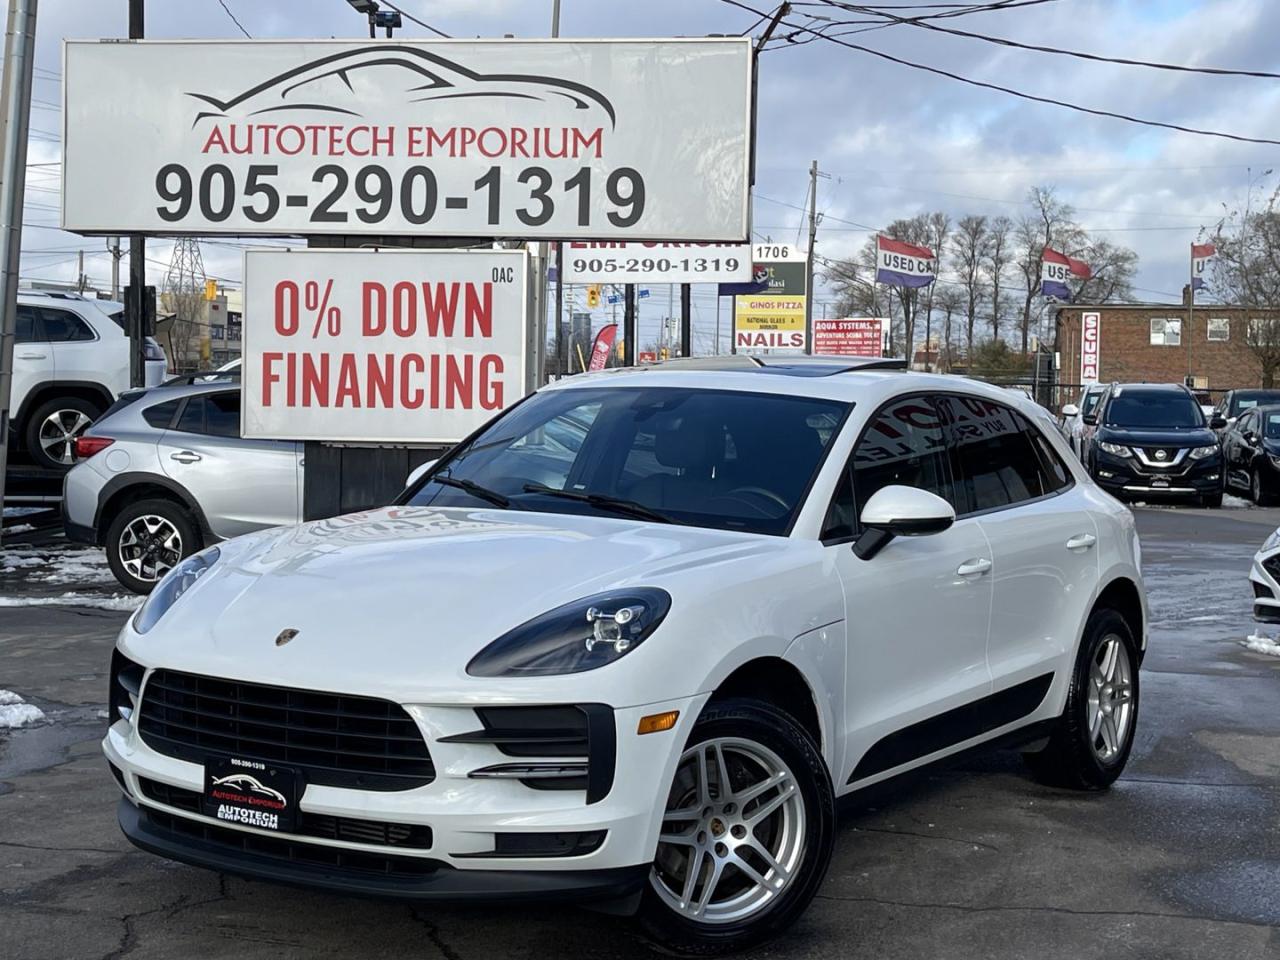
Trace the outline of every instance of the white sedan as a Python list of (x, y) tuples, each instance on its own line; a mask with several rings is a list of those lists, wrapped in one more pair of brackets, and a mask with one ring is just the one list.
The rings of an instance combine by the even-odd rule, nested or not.
[(107, 757), (123, 792), (119, 822), (135, 845), (172, 859), (224, 871), (336, 890), (416, 898), (594, 897), (637, 912), (647, 936), (667, 950), (704, 954), (741, 949), (775, 936), (798, 918), (819, 888), (835, 841), (835, 799), (980, 744), (1020, 746), (1037, 778), (1088, 791), (1106, 787), (1123, 771), (1134, 737), (1148, 621), (1134, 522), (1128, 510), (1094, 486), (1063, 440), (1018, 396), (973, 381), (886, 369), (893, 362), (735, 357), (564, 379), (516, 405), (418, 476), (395, 507), (241, 537), (188, 558), (160, 584), (121, 633), (113, 658)]

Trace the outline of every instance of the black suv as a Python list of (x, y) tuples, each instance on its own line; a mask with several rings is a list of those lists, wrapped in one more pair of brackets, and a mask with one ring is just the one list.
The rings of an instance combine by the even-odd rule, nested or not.
[(1224, 489), (1224, 462), (1218, 439), (1213, 431), (1225, 425), (1219, 415), (1208, 423), (1192, 392), (1181, 385), (1113, 384), (1085, 423), (1097, 424), (1086, 461), (1094, 481), (1118, 498), (1164, 499), (1169, 498), (1193, 498), (1207, 506), (1221, 506)]

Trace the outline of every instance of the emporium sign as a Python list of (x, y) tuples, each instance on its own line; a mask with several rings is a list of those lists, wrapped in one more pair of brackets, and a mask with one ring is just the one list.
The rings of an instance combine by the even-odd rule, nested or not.
[(222, 41), (66, 41), (64, 48), (62, 227), (83, 233), (250, 234), (355, 234), (742, 242), (747, 238), (752, 56), (748, 37), (680, 40)]

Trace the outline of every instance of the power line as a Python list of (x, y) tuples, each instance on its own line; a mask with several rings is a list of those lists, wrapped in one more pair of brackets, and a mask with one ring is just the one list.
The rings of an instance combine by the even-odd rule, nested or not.
[[(978, 80), (935, 67), (901, 58), (872, 48), (820, 33), (811, 28), (793, 24), (787, 24), (802, 32), (809, 33), (835, 44), (910, 68), (927, 72), (973, 86), (998, 92), (1029, 101), (1060, 107), (1082, 113), (1119, 120), (1140, 125), (1241, 142), (1280, 146), (1280, 140), (1250, 137), (1140, 118), (1117, 112), (1088, 107), (1070, 102), (1031, 94), (1013, 88)], [(722, 0), (720, 1), (756, 14), (761, 12), (739, 0)]]
[(1170, 71), (1217, 76), (1227, 76), (1280, 79), (1280, 73), (1263, 71), (1210, 67), (1195, 67), (1168, 63), (1107, 56), (1081, 51), (1024, 43), (1007, 38), (997, 37), (931, 23), (923, 18), (906, 18), (886, 13), (879, 13), (871, 8), (838, 0), (823, 0), (824, 5), (845, 10), (851, 12), (881, 16), (895, 23), (1028, 51), (1081, 59), (1089, 61)]
[(218, 2), (227, 15), (246, 38), (253, 39), (251, 35), (240, 22), (224, 0), (218, 0)]
[(381, 0), (385, 5), (400, 14), (403, 18), (407, 19), (442, 38), (451, 38), (450, 35), (408, 13), (388, 0)]

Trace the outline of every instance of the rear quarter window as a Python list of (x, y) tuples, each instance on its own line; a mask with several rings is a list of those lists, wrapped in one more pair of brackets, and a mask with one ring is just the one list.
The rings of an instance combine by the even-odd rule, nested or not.
[(171, 423), (179, 405), (180, 401), (175, 399), (151, 406), (143, 411), (143, 417), (149, 425), (162, 429), (168, 428)]

